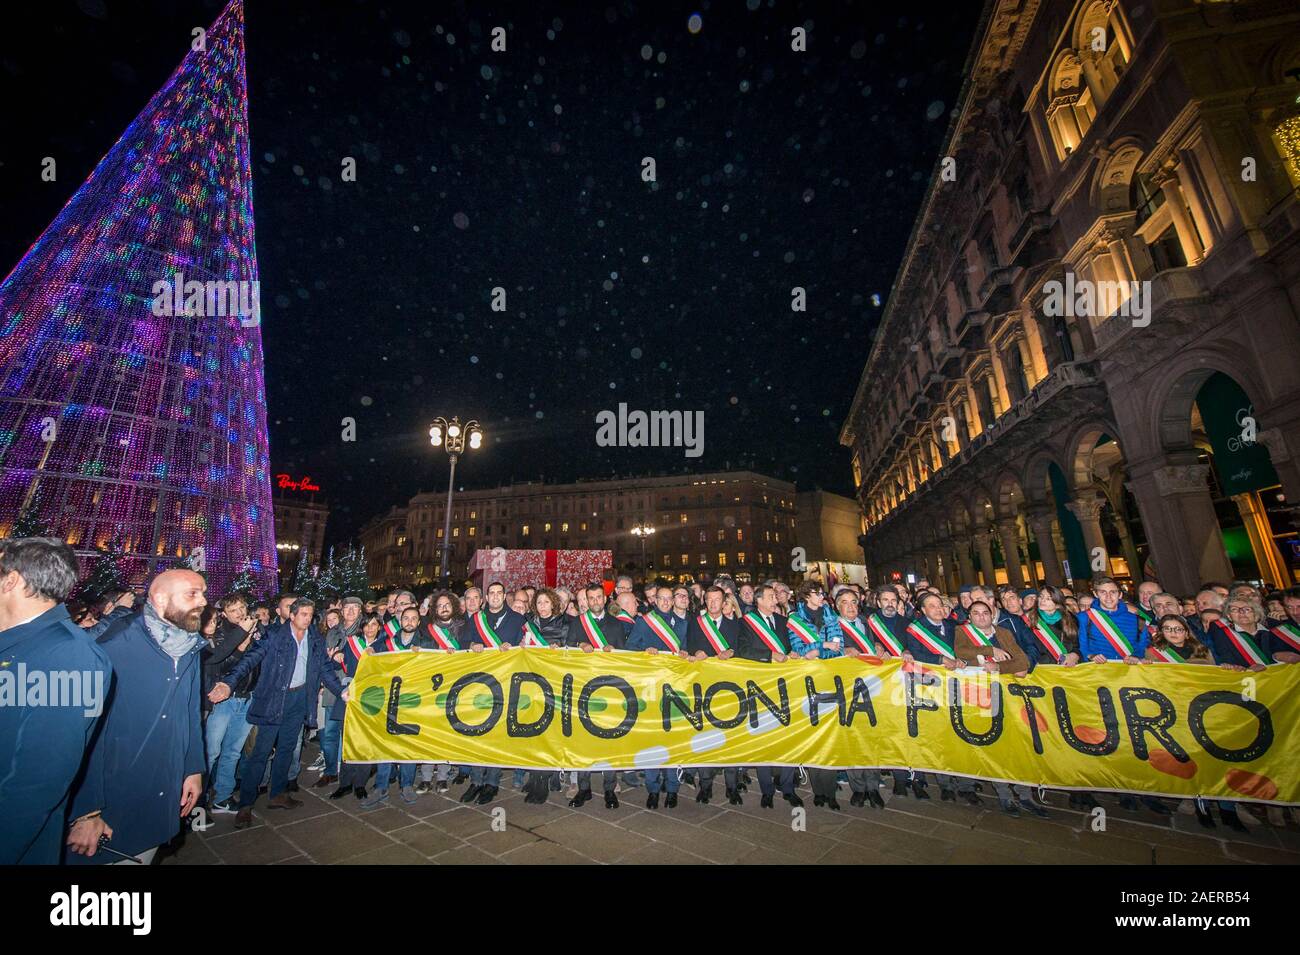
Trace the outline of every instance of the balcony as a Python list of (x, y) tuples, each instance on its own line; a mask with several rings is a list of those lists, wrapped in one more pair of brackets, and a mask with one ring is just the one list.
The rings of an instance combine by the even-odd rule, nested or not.
[(956, 345), (960, 348), (972, 349), (979, 348), (982, 343), (982, 330), (990, 318), (990, 314), (982, 309), (971, 307), (966, 310), (957, 320), (953, 330), (953, 338)]
[(1167, 270), (1156, 274), (1149, 282), (1149, 300), (1143, 304), (1148, 310), (1149, 324), (1135, 325), (1135, 321), (1143, 321), (1137, 315), (1124, 313), (1129, 310), (1123, 306), (1113, 314), (1098, 324), (1094, 329), (1097, 356), (1103, 356), (1121, 343), (1131, 343), (1139, 332), (1160, 327), (1161, 316), (1157, 314), (1172, 304), (1196, 304), (1210, 301), (1210, 293), (1204, 283), (1199, 267), (1181, 267)]
[(1045, 212), (1038, 211), (1029, 213), (1023, 216), (1016, 230), (1013, 234), (1008, 244), (1011, 261), (1016, 262), (1030, 240), (1034, 235), (1047, 232), (1051, 224), (1051, 217)]

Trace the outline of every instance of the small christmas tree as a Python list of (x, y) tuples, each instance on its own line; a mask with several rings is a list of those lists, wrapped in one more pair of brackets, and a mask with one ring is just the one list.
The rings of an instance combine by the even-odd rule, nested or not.
[(77, 589), (79, 595), (92, 600), (99, 600), (125, 588), (125, 578), (120, 567), (124, 557), (122, 541), (118, 536), (110, 541), (107, 549), (96, 548), (97, 555), (87, 576)]
[(13, 539), (56, 536), (50, 526), (44, 522), (40, 515), (41, 505), (39, 489), (33, 496), (27, 507), (22, 510), (9, 533), (9, 537)]
[(250, 565), (246, 564), (231, 584), (229, 594), (241, 594), (251, 603), (259, 599), (258, 593), (259, 583), (253, 575)]
[(363, 600), (371, 599), (371, 593), (363, 546), (359, 552), (351, 546), (347, 553), (340, 562), (340, 580), (343, 596), (358, 596)]

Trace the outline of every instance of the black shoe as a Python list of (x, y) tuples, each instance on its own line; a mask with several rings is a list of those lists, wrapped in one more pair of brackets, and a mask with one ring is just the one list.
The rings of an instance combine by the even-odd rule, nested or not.
[(1137, 800), (1131, 796), (1121, 796), (1119, 799), (1119, 804), (1120, 808), (1130, 811), (1139, 811), (1139, 806)]
[(740, 775), (740, 781), (746, 785), (752, 783), (753, 781), (748, 771), (743, 771)]
[(286, 791), (288, 792), (295, 793), (299, 791), (299, 787), (296, 780), (289, 780), (286, 785)]
[(610, 788), (604, 791), (605, 801), (605, 807), (608, 809), (614, 809), (619, 808), (620, 804), (616, 792)]
[(484, 786), (480, 792), (476, 802), (481, 805), (490, 803), (496, 796), (499, 791), (499, 787), (495, 786)]
[(949, 789), (945, 789), (941, 787), (940, 789), (941, 797), (941, 801), (956, 801), (956, 795), (954, 791)]
[(461, 803), (470, 803), (477, 799), (484, 788), (482, 785), (470, 785), (462, 795), (460, 799)]
[(774, 799), (772, 795), (763, 795), (760, 800), (760, 807), (769, 809), (774, 808)]
[(657, 809), (659, 805), (659, 793), (651, 793), (647, 796), (646, 807), (648, 809)]
[(689, 772), (685, 772), (682, 777), (681, 782), (687, 785), (695, 786), (697, 784), (693, 773)]
[(973, 807), (978, 807), (982, 806), (982, 801), (978, 795), (973, 791), (968, 791), (964, 793), (959, 793), (960, 798)]
[(854, 793), (850, 799), (850, 805), (854, 807), (863, 807), (866, 799), (866, 792)]
[(1020, 814), (1019, 810), (1015, 802), (1009, 799), (1000, 802), (1001, 809), (1003, 813), (1014, 818), (1018, 818)]
[(1142, 804), (1157, 815), (1168, 816), (1172, 814), (1172, 810), (1162, 801), (1154, 797), (1147, 796), (1141, 798)]
[(825, 805), (826, 801), (825, 797), (818, 794), (814, 794), (813, 803), (815, 807), (821, 807)]
[(1230, 830), (1242, 834), (1248, 834), (1249, 830), (1241, 821), (1238, 812), (1234, 810), (1225, 810), (1221, 808), (1220, 814), (1224, 823)]
[(592, 798), (592, 793), (590, 789), (582, 789), (569, 801), (570, 808), (581, 808), (586, 802)]
[(866, 794), (868, 802), (875, 807), (883, 809), (885, 805), (883, 798), (878, 791), (873, 790), (869, 790)]
[(1048, 811), (1043, 807), (1032, 800), (1025, 802), (1023, 801), (1019, 804), (1021, 809), (1039, 818), (1045, 819), (1050, 817)]
[(463, 783), (468, 779), (468, 774), (459, 771), (452, 781), (452, 785), (459, 785)]
[(925, 788), (925, 784), (924, 784), (918, 780), (912, 782), (912, 788), (913, 794), (917, 799), (926, 800), (931, 798)]
[(726, 797), (730, 805), (742, 805), (743, 801), (739, 793), (736, 789), (728, 789), (726, 792)]
[(350, 794), (354, 791), (354, 787), (350, 785), (338, 787), (328, 798), (332, 800), (340, 799)]
[(710, 784), (700, 786), (697, 793), (696, 801), (703, 804), (708, 804), (712, 795), (712, 786)]
[(367, 795), (367, 789), (363, 786), (359, 786), (354, 789), (353, 793), (356, 798), (363, 801)]
[(678, 797), (676, 792), (671, 792), (667, 794), (665, 801), (665, 809), (674, 809), (677, 805)]
[(789, 794), (784, 794), (784, 798), (792, 807), (797, 808), (802, 807), (804, 804), (802, 799), (795, 793), (791, 793)]
[(1200, 825), (1205, 828), (1210, 829), (1216, 828), (1216, 824), (1211, 814), (1207, 811), (1202, 809), (1198, 806), (1195, 807), (1196, 817)]
[(259, 796), (262, 795), (266, 795), (268, 791), (269, 787), (265, 785), (259, 786), (258, 791)]
[(839, 811), (841, 808), (835, 797), (831, 796), (826, 798), (826, 807), (835, 811)]
[(893, 784), (893, 795), (898, 796), (906, 796), (908, 791), (907, 786), (903, 779), (895, 777)]

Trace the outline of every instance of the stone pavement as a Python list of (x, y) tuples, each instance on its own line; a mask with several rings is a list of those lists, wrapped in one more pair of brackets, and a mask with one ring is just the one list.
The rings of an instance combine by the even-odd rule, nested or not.
[[(621, 807), (608, 811), (599, 792), (580, 810), (568, 809), (565, 794), (552, 792), (548, 804), (524, 804), (522, 794), (509, 788), (511, 773), (504, 773), (501, 796), (488, 806), (462, 806), (457, 800), (465, 786), (453, 787), (449, 795), (426, 794), (407, 807), (392, 786), (388, 807), (364, 813), (352, 795), (333, 802), (324, 797), (331, 789), (311, 789), (317, 774), (303, 770), (300, 809), (267, 811), (261, 797), (252, 828), (235, 832), (233, 815), (214, 815), (209, 829), (189, 832), (178, 850), (162, 859), (162, 864), (273, 864), (804, 863), (887, 864), (892, 863), (1263, 864), (1300, 862), (1300, 828), (1292, 816), (1283, 829), (1243, 811), (1250, 835), (1202, 829), (1192, 814), (1175, 813), (1173, 818), (1123, 811), (1111, 797), (1100, 798), (1108, 813), (1106, 832), (1092, 832), (1090, 816), (1064, 808), (1064, 794), (1049, 794), (1051, 819), (1005, 817), (989, 793), (982, 809), (939, 801), (936, 786), (929, 801), (892, 797), (888, 783), (882, 791), (886, 809), (849, 807), (847, 786), (842, 789), (839, 812), (814, 807), (805, 787), (806, 831), (793, 831), (791, 807), (778, 797), (776, 809), (760, 809), (756, 782), (739, 808), (718, 803), (720, 776), (710, 805), (696, 804), (694, 788), (683, 785), (677, 809), (646, 810), (644, 787), (620, 792)], [(504, 808), (504, 831), (493, 831), (493, 812)], [(302, 756), (309, 762), (316, 747), (307, 745)]]

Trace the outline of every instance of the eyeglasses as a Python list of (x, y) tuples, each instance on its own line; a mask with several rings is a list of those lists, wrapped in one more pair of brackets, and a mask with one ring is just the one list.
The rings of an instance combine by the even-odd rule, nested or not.
[(1185, 634), (1189, 632), (1186, 628), (1180, 627), (1167, 626), (1161, 628), (1161, 633), (1174, 634)]

